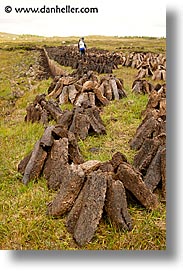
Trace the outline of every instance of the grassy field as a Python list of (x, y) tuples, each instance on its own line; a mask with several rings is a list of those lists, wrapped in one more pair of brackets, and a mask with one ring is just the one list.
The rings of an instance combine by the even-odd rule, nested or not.
[[(118, 37), (100, 36), (96, 36), (86, 36), (85, 39), (88, 47), (96, 47), (102, 49), (106, 49), (110, 51), (120, 51), (127, 52), (131, 51), (140, 52), (146, 52), (165, 53), (166, 49), (166, 39), (162, 38), (146, 37)], [(45, 44), (52, 46), (77, 44), (80, 37), (46, 37), (30, 35), (12, 35), (4, 33), (0, 33), (0, 47), (7, 49), (7, 48), (12, 47), (12, 48), (16, 47), (20, 47), (28, 45), (29, 46), (33, 45), (41, 46)]]
[[(0, 249), (37, 250), (78, 250), (82, 249), (93, 250), (166, 250), (166, 205), (160, 202), (158, 209), (154, 211), (148, 211), (141, 206), (131, 202), (129, 206), (129, 211), (133, 220), (133, 230), (129, 232), (117, 232), (105, 217), (101, 221), (94, 237), (90, 243), (81, 248), (76, 245), (71, 236), (67, 231), (65, 225), (65, 217), (55, 219), (45, 216), (47, 204), (51, 201), (55, 193), (47, 189), (46, 182), (43, 177), (36, 182), (32, 181), (28, 186), (24, 186), (21, 181), (22, 176), (17, 171), (17, 166), (19, 162), (27, 153), (31, 151), (35, 143), (44, 131), (43, 125), (25, 123), (26, 106), (33, 100), (36, 94), (47, 92), (51, 79), (39, 81), (29, 79), (25, 74), (31, 64), (37, 61), (38, 55), (37, 51), (25, 51), (24, 46), (60, 45), (64, 40), (67, 44), (76, 43), (78, 38), (47, 38), (32, 36), (15, 36), (0, 33), (0, 140)], [(141, 121), (141, 112), (145, 107), (148, 99), (146, 95), (135, 95), (131, 93), (131, 86), (137, 72), (133, 69), (122, 67), (114, 71), (115, 75), (120, 77), (124, 80), (124, 84), (128, 97), (117, 102), (112, 102), (102, 110), (101, 116), (106, 126), (107, 136), (90, 136), (84, 141), (80, 141), (79, 145), (85, 160), (93, 159), (108, 160), (117, 151), (123, 152), (131, 163), (135, 152), (129, 148), (129, 142)], [(142, 51), (165, 52), (165, 39), (145, 38), (93, 37), (86, 37), (89, 47), (94, 46), (111, 50), (118, 48), (122, 51)], [(93, 147), (98, 148), (97, 153), (92, 151)]]

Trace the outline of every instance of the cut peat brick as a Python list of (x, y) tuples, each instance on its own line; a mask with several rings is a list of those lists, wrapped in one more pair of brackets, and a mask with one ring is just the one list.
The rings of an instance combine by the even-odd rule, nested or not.
[(130, 165), (126, 163), (123, 163), (118, 167), (117, 176), (122, 183), (123, 183), (124, 187), (132, 193), (138, 200), (142, 205), (149, 209), (156, 209), (158, 205), (158, 201), (156, 195), (154, 195), (150, 189), (146, 186), (142, 179), (141, 175)]
[(85, 183), (85, 187), (83, 196), (81, 209), (79, 215), (79, 217), (76, 223), (74, 230), (74, 238), (79, 245), (82, 246), (82, 245), (87, 243), (92, 239), (102, 216), (105, 199), (107, 188), (107, 179), (103, 173), (99, 170), (97, 171), (91, 172), (88, 176), (87, 180)]
[(122, 182), (118, 179), (117, 181), (113, 180), (111, 176), (108, 176), (108, 185), (106, 198), (105, 207), (106, 212), (108, 217), (116, 228), (120, 230), (125, 230), (129, 231), (132, 230), (132, 221), (130, 216), (128, 212), (127, 205), (126, 194), (125, 189)]

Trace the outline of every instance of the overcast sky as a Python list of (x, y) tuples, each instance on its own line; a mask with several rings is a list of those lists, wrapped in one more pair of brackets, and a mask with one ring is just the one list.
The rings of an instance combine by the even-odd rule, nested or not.
[[(19, 34), (31, 34), (47, 36), (75, 36), (98, 35), (127, 36), (145, 36), (166, 37), (166, 7), (167, 1), (163, 0), (155, 0), (151, 1), (147, 0), (134, 0), (136, 1), (128, 0), (69, 0), (23, 0), (0, 0), (0, 32), (5, 32)], [(37, 8), (43, 8), (45, 4), (45, 8), (60, 7), (64, 7), (67, 5), (80, 8), (85, 7), (98, 7), (98, 13), (94, 14), (56, 14), (42, 13), (36, 14), (32, 13), (26, 14), (21, 13), (16, 13), (15, 8), (28, 7)], [(13, 10), (9, 13), (5, 12), (5, 6), (11, 6)]]

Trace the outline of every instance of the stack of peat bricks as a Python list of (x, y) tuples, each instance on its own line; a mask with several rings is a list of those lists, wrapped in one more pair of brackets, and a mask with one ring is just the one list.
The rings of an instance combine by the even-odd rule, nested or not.
[(161, 80), (166, 81), (166, 57), (164, 54), (146, 53), (141, 52), (137, 53), (136, 52), (132, 52), (127, 54), (121, 53), (121, 65), (124, 66), (135, 68), (139, 71), (138, 72), (136, 76), (137, 79), (141, 79), (147, 76), (152, 78), (152, 80)]
[(47, 184), (48, 188), (58, 191), (53, 201), (48, 204), (47, 209), (47, 215), (58, 218), (66, 214), (66, 225), (68, 230), (72, 235), (77, 244), (81, 246), (89, 242), (93, 237), (104, 212), (105, 212), (112, 223), (118, 230), (132, 230), (132, 220), (128, 211), (126, 191), (132, 193), (141, 204), (148, 209), (155, 209), (158, 205), (158, 199), (152, 192), (144, 182), (141, 175), (133, 166), (129, 164), (125, 156), (119, 152), (115, 153), (110, 161), (102, 162), (94, 160), (84, 162), (79, 150), (75, 136), (72, 132), (64, 130), (59, 126), (48, 126), (41, 139), (37, 141), (31, 153), (20, 162), (18, 167), (18, 171), (23, 174), (23, 183), (27, 185), (30, 180), (37, 179), (42, 175), (47, 179)]
[(126, 97), (126, 93), (124, 89), (124, 85), (123, 80), (112, 75), (108, 75), (104, 76), (99, 79), (92, 71), (88, 71), (87, 73), (82, 75), (82, 77), (76, 72), (70, 75), (64, 76), (56, 76), (48, 89), (49, 97), (53, 98), (58, 100), (59, 104), (64, 104), (69, 102), (77, 106), (81, 106), (82, 102), (89, 101), (91, 106), (99, 106), (103, 105), (104, 106), (108, 104), (112, 100), (118, 100), (122, 98)]
[(147, 94), (152, 98), (153, 98), (155, 94), (155, 99), (157, 94), (161, 94), (162, 89), (164, 89), (165, 85), (165, 83), (161, 85), (161, 84), (157, 83), (159, 84), (154, 85), (146, 80), (147, 79), (135, 79), (132, 85), (132, 92), (136, 94)]
[(165, 200), (166, 196), (166, 84), (161, 85), (159, 84), (150, 95), (147, 105), (146, 109), (143, 113), (144, 118), (142, 122), (138, 128), (135, 135), (130, 142), (131, 149), (139, 150), (138, 151), (134, 158), (134, 167), (142, 174), (143, 180), (147, 187), (153, 192), (160, 183), (162, 187), (162, 194)]
[(39, 54), (37, 59), (35, 63), (34, 64), (30, 64), (28, 71), (25, 74), (26, 76), (31, 78), (33, 79), (40, 80), (47, 79), (52, 75), (50, 69), (48, 65), (48, 61), (44, 51), (44, 50), (40, 48), (36, 50), (39, 51)]
[(74, 107), (72, 111), (67, 110), (63, 111), (59, 108), (59, 105), (55, 102), (51, 100), (47, 101), (44, 94), (36, 96), (36, 97), (33, 103), (29, 104), (27, 108), (27, 113), (25, 117), (25, 121), (34, 123), (35, 122), (40, 122), (47, 126), (50, 120), (54, 120), (57, 124), (58, 127), (64, 131), (69, 131), (75, 134), (76, 138), (84, 140), (89, 134), (106, 134), (105, 127), (102, 120), (100, 116), (100, 112), (99, 108), (95, 106), (91, 106), (88, 101), (84, 102), (81, 106)]
[(62, 112), (57, 102), (56, 102), (52, 100), (46, 100), (46, 96), (45, 94), (41, 94), (36, 96), (33, 102), (28, 105), (26, 109), (27, 113), (25, 117), (25, 121), (34, 123), (35, 122), (40, 122), (46, 125), (48, 124), (50, 120), (54, 120), (54, 121), (58, 122), (60, 117), (62, 114)]
[[(159, 85), (151, 94), (145, 111), (143, 112), (144, 118), (134, 137), (130, 142), (130, 147), (139, 151), (135, 156), (133, 165), (129, 163), (125, 155), (120, 152), (116, 152), (110, 160), (103, 162), (96, 160), (84, 161), (79, 149), (77, 141), (77, 133), (67, 126), (68, 118), (75, 116), (68, 111), (59, 113), (60, 124), (50, 126), (46, 127), (44, 134), (36, 143), (31, 153), (22, 160), (18, 166), (18, 170), (23, 176), (22, 182), (27, 185), (30, 180), (35, 180), (42, 176), (46, 177), (48, 189), (58, 191), (53, 200), (47, 206), (47, 215), (56, 218), (65, 216), (67, 230), (72, 234), (73, 238), (80, 247), (91, 241), (100, 222), (104, 216), (108, 218), (116, 229), (122, 231), (130, 231), (133, 227), (132, 219), (128, 211), (128, 204), (131, 198), (149, 210), (153, 210), (157, 208), (159, 204), (158, 198), (154, 191), (159, 184), (161, 184), (164, 199), (166, 195), (166, 190), (165, 186), (166, 180), (165, 166), (166, 156), (165, 142), (166, 136), (165, 132), (166, 116), (166, 85)], [(42, 100), (46, 100), (43, 95)]]
[(108, 52), (110, 51), (93, 48), (88, 49), (86, 53), (84, 58), (81, 58), (81, 57), (76, 46), (61, 46), (57, 47), (45, 47), (46, 52), (47, 52), (49, 57), (57, 62), (61, 65), (65, 66), (69, 66), (73, 68), (73, 69), (77, 69), (78, 73), (82, 75), (82, 74), (87, 72), (91, 70), (96, 72), (101, 73), (111, 74), (113, 69), (117, 69), (121, 59), (120, 55), (117, 53), (112, 53)]
[[(158, 196), (154, 191), (160, 186), (164, 201), (166, 197), (166, 84), (157, 84), (155, 87), (145, 80), (140, 79), (140, 68), (145, 69), (145, 63), (147, 63), (153, 74), (161, 63), (165, 65), (165, 59), (162, 55), (144, 54), (132, 54), (128, 56), (118, 55), (112, 57), (108, 52), (92, 49), (87, 55), (88, 60), (94, 57), (96, 64), (105, 64), (106, 60), (115, 60), (111, 68), (121, 64), (139, 69), (138, 75), (132, 86), (133, 93), (149, 93), (149, 100), (145, 109), (142, 122), (137, 129), (135, 135), (130, 141), (130, 147), (137, 151), (134, 158), (133, 165), (129, 163), (125, 155), (120, 152), (114, 153), (110, 160), (103, 162), (96, 160), (84, 161), (78, 145), (78, 140), (84, 140), (90, 133), (101, 134), (106, 134), (105, 126), (100, 116), (100, 106), (104, 106), (114, 99), (119, 99), (126, 96), (122, 80), (111, 75), (104, 76), (99, 79), (94, 72), (98, 69), (88, 68), (86, 72), (80, 74), (76, 56), (76, 47), (64, 47), (58, 48), (47, 46), (46, 50), (50, 58), (65, 66), (71, 66), (77, 70), (70, 75), (65, 73), (55, 76), (48, 90), (47, 100), (44, 94), (36, 96), (35, 100), (27, 108), (27, 114), (25, 118), (26, 122), (41, 122), (46, 126), (43, 135), (36, 143), (32, 151), (19, 162), (18, 170), (23, 176), (22, 181), (26, 185), (32, 180), (36, 180), (42, 176), (46, 178), (48, 188), (57, 192), (52, 202), (47, 205), (47, 215), (56, 218), (65, 217), (67, 230), (72, 234), (73, 238), (80, 247), (91, 241), (102, 218), (107, 217), (116, 230), (125, 231), (130, 231), (133, 227), (132, 219), (128, 211), (128, 206), (132, 197), (134, 202), (141, 205), (150, 210), (156, 209), (159, 204)], [(63, 111), (58, 106), (70, 102), (75, 106), (72, 111), (67, 110)], [(54, 120), (56, 125), (49, 126), (49, 120)], [(85, 66), (88, 61), (84, 60)]]
[(49, 57), (50, 58), (56, 61), (61, 65), (65, 66), (69, 66), (77, 70), (78, 74), (82, 75), (90, 70), (100, 73), (112, 74), (113, 69), (117, 69), (120, 65), (128, 67), (136, 68), (138, 71), (136, 78), (139, 79), (143, 78), (147, 76), (152, 78), (154, 80), (162, 80), (166, 81), (166, 57), (163, 53), (158, 54), (149, 52), (132, 52), (128, 53), (118, 52), (110, 52), (106, 50), (101, 50), (94, 48), (88, 49), (84, 59), (82, 59), (78, 51), (77, 47), (73, 46), (62, 46), (58, 47), (44, 47)]
[(132, 92), (136, 94), (151, 94), (151, 93), (155, 88), (154, 86), (145, 79), (135, 79), (132, 84)]

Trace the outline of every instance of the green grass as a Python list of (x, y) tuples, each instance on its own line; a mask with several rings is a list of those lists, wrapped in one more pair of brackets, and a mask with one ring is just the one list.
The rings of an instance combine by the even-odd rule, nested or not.
[[(133, 137), (137, 128), (141, 121), (141, 111), (147, 103), (147, 96), (135, 96), (132, 94), (126, 98), (122, 100), (112, 102), (102, 110), (101, 115), (103, 121), (106, 128), (107, 135), (98, 136), (96, 135), (92, 136), (88, 136), (84, 141), (80, 141), (79, 144), (83, 154), (86, 160), (93, 159), (98, 159), (102, 161), (109, 160), (115, 152), (119, 151), (123, 153), (127, 156), (129, 161), (132, 161), (135, 153), (129, 146), (129, 138)], [(92, 148), (98, 149), (92, 154)]]
[[(84, 37), (88, 47), (95, 47), (101, 49), (106, 49), (110, 51), (118, 51), (127, 52), (131, 51), (140, 52), (146, 52), (165, 53), (166, 49), (166, 38), (144, 37), (125, 37), (109, 36), (92, 35)], [(12, 34), (0, 33), (0, 48), (7, 49), (13, 49), (17, 48), (21, 49), (22, 47), (33, 46), (31, 47), (40, 46), (45, 45), (49, 46), (53, 46), (68, 45), (77, 44), (80, 37), (71, 36), (69, 37), (45, 37), (33, 35), (16, 35)]]
[[(55, 192), (47, 190), (46, 180), (43, 178), (30, 182), (28, 186), (24, 186), (21, 181), (22, 177), (17, 170), (17, 165), (22, 158), (31, 151), (35, 143), (41, 136), (44, 130), (43, 126), (37, 123), (33, 124), (24, 122), (24, 118), (26, 113), (26, 106), (35, 99), (36, 94), (47, 92), (51, 79), (39, 81), (34, 81), (31, 91), (27, 83), (28, 79), (22, 73), (28, 69), (29, 65), (35, 61), (37, 57), (37, 51), (26, 51), (18, 48), (20, 41), (1, 41), (1, 57), (0, 64), (1, 76), (0, 105), (1, 109), (0, 124), (0, 144), (1, 148), (0, 153), (0, 249), (11, 249), (26, 250), (30, 249), (39, 250), (52, 250), (56, 249), (71, 250), (87, 249), (88, 250), (166, 250), (166, 209), (165, 204), (160, 203), (158, 209), (154, 211), (148, 211), (138, 204), (131, 202), (129, 205), (129, 209), (133, 222), (133, 230), (130, 232), (117, 232), (105, 216), (101, 221), (92, 241), (88, 244), (81, 248), (76, 245), (71, 236), (67, 231), (65, 225), (65, 217), (58, 219), (53, 219), (45, 215), (46, 211), (47, 203), (53, 200)], [(145, 107), (148, 99), (146, 95), (135, 95), (131, 93), (131, 86), (137, 71), (130, 68), (121, 67), (113, 73), (124, 80), (124, 84), (128, 97), (119, 101), (112, 102), (107, 106), (102, 109), (101, 115), (107, 130), (107, 134), (102, 136), (88, 136), (85, 141), (80, 141), (79, 145), (85, 160), (94, 159), (98, 159), (102, 161), (109, 160), (113, 154), (118, 151), (123, 152), (132, 163), (135, 152), (129, 148), (129, 141), (132, 137), (141, 121), (141, 112)], [(16, 88), (19, 81), (19, 89), (24, 91), (24, 95), (19, 98), (15, 98), (12, 92), (12, 80)], [(149, 40), (145, 39), (146, 43), (140, 40), (145, 49), (157, 45), (157, 41), (153, 39)], [(107, 38), (103, 37), (93, 37), (91, 44), (97, 39), (98, 46), (105, 47)], [(29, 41), (34, 45), (43, 45), (39, 38), (34, 37)], [(120, 38), (108, 38), (113, 40), (112, 48), (119, 44)], [(5, 50), (8, 43), (15, 46), (16, 50)], [(67, 104), (62, 109), (71, 109), (73, 105)], [(138, 44), (139, 39), (133, 39), (134, 45)], [(97, 148), (97, 151), (92, 152), (91, 148)], [(25, 37), (22, 38), (24, 44)], [(52, 43), (56, 43), (54, 39)]]

